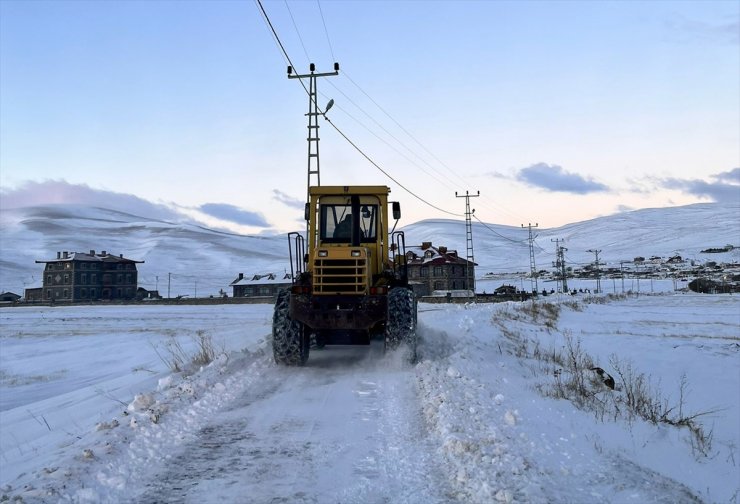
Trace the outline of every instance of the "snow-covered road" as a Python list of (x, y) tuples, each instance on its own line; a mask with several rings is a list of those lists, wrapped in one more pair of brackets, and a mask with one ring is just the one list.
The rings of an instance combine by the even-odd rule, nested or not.
[(381, 344), (374, 344), (370, 349), (330, 347), (312, 352), (310, 366), (302, 368), (263, 367), (259, 378), (244, 388), (232, 402), (177, 451), (144, 485), (144, 492), (136, 499), (145, 502), (225, 502), (238, 498), (251, 502), (392, 502), (404, 501), (445, 502), (450, 500), (444, 481), (435, 465), (435, 455), (419, 413), (412, 369), (390, 357), (384, 358)]

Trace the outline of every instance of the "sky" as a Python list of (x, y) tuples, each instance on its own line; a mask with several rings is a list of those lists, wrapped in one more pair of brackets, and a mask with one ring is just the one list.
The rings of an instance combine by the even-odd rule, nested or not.
[[(317, 79), (319, 107), (334, 99), (329, 122), (319, 119), (321, 185), (388, 185), (403, 208), (403, 224), (437, 217), (464, 218), (464, 192), (481, 195), (470, 200), (476, 217), (484, 222), (518, 226), (532, 222), (548, 228), (627, 210), (708, 202), (740, 202), (740, 3), (733, 1), (558, 2), (452, 1), (265, 1), (262, 5), (296, 70), (306, 74), (311, 61), (319, 72), (331, 71), (336, 60), (340, 75)], [(0, 1), (0, 208), (54, 202), (88, 203), (132, 198), (213, 226), (248, 234), (301, 230), (307, 180), (307, 94), (298, 79), (287, 79), (287, 62), (255, 1)]]

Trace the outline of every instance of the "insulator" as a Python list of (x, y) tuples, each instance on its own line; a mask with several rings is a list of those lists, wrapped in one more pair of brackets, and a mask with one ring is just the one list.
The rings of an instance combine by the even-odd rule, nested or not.
[(339, 64), (340, 63), (336, 62), (334, 64), (334, 69), (335, 71), (339, 71)]
[(313, 72), (315, 71), (315, 65), (316, 64), (312, 63), (310, 65), (310, 71)]
[(289, 75), (292, 74), (293, 69), (292, 66), (289, 65), (287, 68), (287, 72)]

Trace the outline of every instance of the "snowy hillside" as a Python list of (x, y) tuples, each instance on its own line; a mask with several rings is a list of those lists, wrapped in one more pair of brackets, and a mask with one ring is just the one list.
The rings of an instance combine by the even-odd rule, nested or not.
[(114, 255), (122, 254), (127, 258), (145, 261), (139, 267), (139, 285), (149, 289), (158, 288), (166, 293), (168, 275), (171, 274), (172, 296), (183, 294), (194, 295), (196, 288), (201, 296), (217, 294), (220, 288), (228, 291), (228, 285), (240, 273), (258, 273), (268, 271), (282, 271), (289, 266), (287, 259), (287, 239), (283, 237), (243, 236), (210, 229), (188, 222), (173, 223), (102, 208), (67, 205), (50, 205), (2, 211), (0, 219), (2, 240), (0, 246), (0, 290), (20, 293), (24, 287), (40, 286), (42, 266), (33, 261), (55, 258), (57, 251), (106, 251)]
[[(165, 293), (169, 277), (172, 296), (183, 294), (205, 296), (217, 294), (220, 289), (229, 290), (228, 285), (240, 272), (246, 275), (270, 272), (279, 273), (289, 269), (287, 235), (267, 236), (244, 236), (205, 228), (189, 222), (169, 222), (102, 208), (67, 205), (50, 205), (1, 211), (0, 223), (0, 290), (22, 294), (24, 288), (41, 285), (41, 267), (33, 261), (55, 258), (57, 251), (105, 251), (145, 262), (139, 266), (139, 285)], [(537, 229), (536, 260), (538, 268), (551, 269), (554, 258), (554, 244), (551, 240), (564, 239), (567, 249), (566, 260), (576, 265), (593, 262), (592, 248), (601, 250), (601, 262), (614, 263), (640, 256), (660, 256), (666, 258), (676, 254), (699, 261), (740, 262), (740, 248), (725, 254), (699, 254), (703, 249), (728, 245), (740, 246), (740, 207), (711, 203), (669, 208), (639, 210), (572, 224), (555, 229)], [(474, 248), (478, 278), (488, 272), (514, 272), (529, 270), (529, 255), (526, 229), (473, 222)], [(457, 249), (463, 257), (466, 250), (464, 221), (446, 220), (426, 220), (411, 224), (401, 223), (408, 245), (427, 241)]]
[[(677, 207), (637, 210), (566, 225), (558, 228), (534, 228), (536, 236), (535, 258), (538, 268), (550, 269), (554, 260), (555, 239), (565, 240), (564, 245), (568, 249), (565, 261), (576, 264), (592, 263), (594, 255), (587, 250), (601, 250), (600, 261), (608, 263), (629, 261), (638, 256), (646, 257), (656, 256), (667, 258), (677, 254), (689, 259), (735, 262), (740, 261), (740, 249), (726, 254), (701, 255), (700, 250), (728, 245), (740, 246), (740, 205), (733, 206), (708, 203)], [(473, 221), (474, 252), (479, 276), (489, 271), (500, 272), (529, 271), (528, 232), (526, 228), (517, 228)], [(464, 222), (448, 220), (426, 220), (403, 227), (409, 243), (445, 240), (448, 247), (455, 248), (464, 255), (466, 247)]]

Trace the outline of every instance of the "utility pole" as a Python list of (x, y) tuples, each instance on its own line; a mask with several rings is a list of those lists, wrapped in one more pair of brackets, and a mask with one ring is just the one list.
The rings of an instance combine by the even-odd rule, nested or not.
[(601, 250), (588, 249), (587, 251), (595, 254), (596, 279), (597, 283), (596, 288), (596, 293), (600, 293), (601, 291), (600, 276), (600, 272), (599, 253), (601, 253)]
[[(533, 294), (535, 294), (538, 292), (537, 271), (535, 262), (534, 251), (534, 238), (537, 238), (532, 233), (532, 226), (529, 222), (528, 227), (529, 232), (528, 237), (529, 246), (530, 262), (530, 281)], [(538, 226), (538, 222), (534, 226), (536, 229)], [(522, 229), (524, 226), (522, 223)]]
[(171, 273), (168, 273), (168, 299), (170, 298), (170, 294), (171, 280)]
[(473, 274), (471, 279), (470, 267), (474, 262), (472, 231), (472, 222), (471, 217), (475, 210), (470, 210), (470, 197), (479, 197), (480, 193), (478, 190), (476, 195), (472, 195), (467, 191), (466, 191), (465, 195), (459, 195), (455, 191), (455, 196), (459, 198), (465, 198), (466, 204), (465, 216), (466, 220), (466, 264), (465, 268), (466, 282), (466, 287), (470, 288), (472, 285), (472, 289), (473, 298), (475, 295), (475, 279)]
[(551, 239), (551, 241), (556, 243), (556, 261), (553, 265), (560, 271), (562, 279), (562, 292), (566, 293), (570, 291), (569, 290), (567, 285), (566, 268), (564, 256), (564, 252), (569, 250), (560, 244), (560, 242), (565, 240), (556, 239), (554, 240)]
[(338, 75), (339, 68), (339, 64), (334, 62), (334, 72), (315, 73), (315, 64), (311, 62), (309, 68), (311, 73), (305, 74), (293, 74), (293, 66), (287, 66), (288, 79), (309, 79), (309, 110), (307, 114), (308, 118), (308, 161), (307, 184), (307, 203), (309, 200), (309, 189), (312, 184), (312, 175), (315, 175), (316, 186), (320, 186), (319, 140), (319, 133), (318, 116), (326, 113), (333, 104), (331, 99), (323, 113), (319, 110), (317, 102), (317, 77), (323, 77), (334, 76)]

